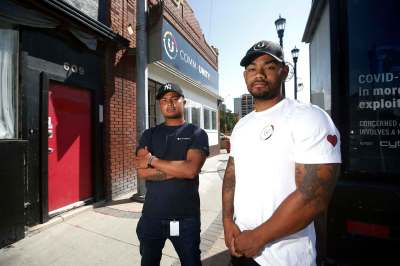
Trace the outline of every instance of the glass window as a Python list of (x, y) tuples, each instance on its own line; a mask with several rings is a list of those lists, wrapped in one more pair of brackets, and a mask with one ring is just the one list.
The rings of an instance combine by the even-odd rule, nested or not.
[(17, 81), (18, 57), (18, 31), (4, 27), (0, 23), (0, 101), (0, 139), (11, 139), (17, 137), (16, 129), (17, 127), (16, 123), (17, 117)]
[(186, 103), (184, 109), (184, 118), (187, 123), (191, 123), (191, 106), (192, 108), (191, 100), (185, 98)]
[(203, 111), (204, 119), (204, 129), (208, 129), (212, 128), (210, 126), (210, 110), (206, 108), (205, 107)]
[(190, 122), (190, 120), (189, 117), (190, 119), (189, 112), (189, 107), (187, 106), (185, 106), (184, 111), (184, 118), (186, 122)]
[(200, 124), (200, 108), (198, 107), (191, 107), (191, 119), (192, 117), (191, 123), (192, 123), (198, 126), (198, 127), (202, 126)]
[[(356, 178), (362, 174), (366, 173), (370, 175), (374, 174), (380, 180), (393, 177), (399, 180), (400, 166), (400, 95), (399, 91), (400, 85), (400, 49), (397, 23), (392, 23), (397, 19), (400, 6), (400, 1), (384, 1), (384, 9), (381, 9), (383, 3), (376, 1), (361, 1), (352, 0), (346, 1), (348, 10), (348, 33), (347, 37), (349, 50), (348, 55), (348, 80), (349, 86), (348, 95), (348, 113), (346, 117), (348, 121), (348, 157), (346, 158), (348, 170), (353, 173)], [(370, 19), (372, 14), (375, 19)]]
[(152, 127), (156, 125), (157, 123), (157, 103), (155, 97), (156, 93), (158, 86), (157, 88), (158, 83), (157, 82), (152, 80), (148, 80), (148, 106), (149, 122), (149, 126)]
[(211, 129), (216, 130), (217, 128), (217, 118), (216, 111), (211, 111), (212, 116), (211, 123), (212, 121), (212, 125)]

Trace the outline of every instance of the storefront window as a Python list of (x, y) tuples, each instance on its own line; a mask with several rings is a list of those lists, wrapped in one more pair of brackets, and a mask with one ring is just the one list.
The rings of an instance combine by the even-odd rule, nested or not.
[(191, 119), (192, 117), (191, 121), (193, 124), (199, 126), (197, 127), (201, 127), (200, 122), (200, 107), (192, 107), (191, 110)]
[(0, 139), (9, 139), (16, 138), (17, 134), (16, 130), (17, 126), (17, 80), (18, 58), (18, 31), (12, 29), (0, 24)]
[(161, 84), (157, 82), (152, 80), (148, 80), (148, 106), (149, 122), (149, 126), (152, 127), (156, 125), (158, 121), (157, 120), (158, 107), (158, 103), (155, 98), (156, 93)]
[[(400, 74), (400, 51), (398, 25), (392, 21), (398, 17), (398, 12), (400, 5), (398, 1), (384, 1), (384, 9), (379, 1), (361, 1), (352, 0), (347, 2), (348, 8), (348, 18), (349, 76), (349, 90), (348, 94), (349, 104), (349, 171), (359, 173), (375, 173), (380, 175), (387, 174), (399, 175), (400, 171)], [(374, 14), (374, 19), (371, 19), (371, 14)]]
[(206, 108), (205, 107), (203, 111), (204, 121), (204, 129), (210, 129), (210, 110)]
[(211, 111), (212, 116), (211, 114), (212, 120), (211, 118), (212, 125), (211, 129), (216, 130), (217, 128), (217, 120), (216, 111)]
[(189, 120), (190, 116), (189, 109), (191, 109), (187, 106), (185, 106), (184, 111), (184, 118), (186, 122), (190, 122), (190, 118)]

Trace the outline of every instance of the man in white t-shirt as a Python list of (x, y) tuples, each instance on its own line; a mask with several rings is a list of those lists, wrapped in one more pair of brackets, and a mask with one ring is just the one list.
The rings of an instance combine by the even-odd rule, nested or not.
[(239, 120), (231, 135), (231, 151), (223, 183), (223, 219), (225, 242), (231, 253), (233, 265), (302, 265), (316, 265), (314, 218), (326, 210), (336, 183), (341, 161), (339, 133), (329, 116), (322, 110), (316, 106), (285, 98), (281, 94), (282, 85), (288, 73), (288, 68), (284, 62), (283, 51), (279, 45), (268, 41), (260, 41), (249, 49), (240, 64), (245, 67), (244, 78), (249, 92), (254, 98), (254, 111)]

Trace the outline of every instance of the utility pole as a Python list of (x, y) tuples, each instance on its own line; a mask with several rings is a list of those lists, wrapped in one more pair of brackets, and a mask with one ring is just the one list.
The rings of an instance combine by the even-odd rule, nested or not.
[[(139, 143), (139, 141), (142, 134), (148, 127), (148, 91), (147, 48), (147, 31), (146, 27), (147, 9), (147, 0), (137, 0), (136, 21), (136, 66), (137, 64), (136, 71), (136, 115), (137, 113), (136, 122), (136, 147)], [(137, 177), (137, 194), (133, 195), (132, 200), (140, 202), (144, 202), (146, 191), (145, 182)]]

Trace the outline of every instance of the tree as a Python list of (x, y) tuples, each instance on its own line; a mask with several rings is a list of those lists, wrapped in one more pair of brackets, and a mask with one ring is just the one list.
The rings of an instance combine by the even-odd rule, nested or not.
[(229, 110), (223, 111), (225, 110), (221, 110), (220, 113), (220, 124), (219, 122), (220, 127), (220, 131), (226, 133), (231, 133), (233, 128), (238, 120), (236, 114)]

